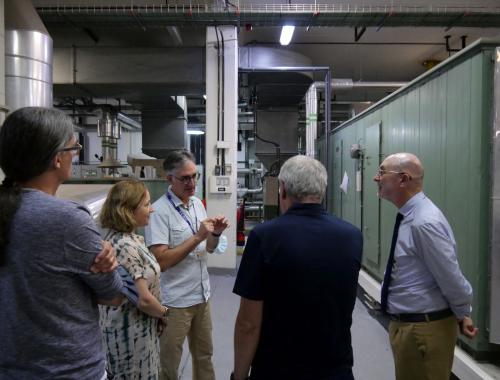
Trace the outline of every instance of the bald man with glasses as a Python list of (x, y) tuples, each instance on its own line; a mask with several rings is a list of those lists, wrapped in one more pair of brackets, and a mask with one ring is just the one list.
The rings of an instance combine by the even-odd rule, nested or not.
[(424, 379), (449, 380), (453, 361), (458, 325), (462, 334), (469, 338), (473, 338), (478, 334), (471, 317), (472, 288), (460, 270), (456, 255), (456, 244), (452, 230), (445, 216), (423, 192), (424, 169), (418, 157), (409, 153), (398, 153), (389, 156), (384, 160), (374, 178), (377, 184), (379, 197), (393, 203), (398, 209), (381, 295), (381, 309), (390, 317), (389, 336), (394, 358), (397, 380), (419, 380)]
[(160, 380), (178, 380), (178, 369), (182, 354), (184, 341), (187, 336), (192, 359), (194, 380), (216, 380), (212, 360), (213, 349), (212, 340), (212, 326), (209, 302), (211, 292), (207, 267), (207, 252), (212, 253), (218, 245), (219, 237), (228, 225), (227, 219), (221, 215), (209, 219), (201, 200), (194, 196), (197, 182), (199, 178), (193, 155), (184, 149), (169, 153), (164, 162), (164, 167), (170, 185), (165, 194), (152, 205), (155, 211), (150, 218), (150, 224), (145, 229), (146, 243), (155, 256), (162, 270), (161, 281), (162, 304), (166, 305), (169, 309), (166, 328), (160, 339)]

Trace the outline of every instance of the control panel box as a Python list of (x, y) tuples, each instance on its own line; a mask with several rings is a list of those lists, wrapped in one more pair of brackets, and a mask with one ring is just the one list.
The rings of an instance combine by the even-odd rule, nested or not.
[(210, 179), (210, 192), (212, 193), (227, 194), (231, 192), (230, 187), (230, 176), (217, 175), (213, 175)]

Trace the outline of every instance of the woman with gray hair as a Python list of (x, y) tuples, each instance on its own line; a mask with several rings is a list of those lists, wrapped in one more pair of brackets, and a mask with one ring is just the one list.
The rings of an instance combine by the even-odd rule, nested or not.
[(87, 209), (76, 203), (56, 198), (55, 194), (60, 184), (70, 177), (73, 157), (83, 148), (75, 139), (72, 121), (60, 110), (27, 106), (12, 113), (6, 119), (0, 131), (0, 165), (6, 176), (0, 188), (0, 321), (0, 378), (25, 379), (77, 379), (92, 380), (105, 378), (105, 358), (101, 340), (97, 303), (120, 304), (122, 283), (119, 275), (115, 272), (116, 258), (108, 245), (104, 248), (98, 231)]

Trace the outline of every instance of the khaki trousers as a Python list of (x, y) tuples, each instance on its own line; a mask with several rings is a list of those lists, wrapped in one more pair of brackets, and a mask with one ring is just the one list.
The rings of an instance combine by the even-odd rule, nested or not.
[(389, 335), (395, 363), (396, 375), (396, 380), (449, 380), (452, 366), (458, 329), (456, 317), (451, 316), (438, 321), (414, 323), (391, 321), (389, 325)]
[(160, 338), (160, 380), (178, 380), (178, 370), (182, 354), (184, 341), (187, 336), (192, 359), (193, 371), (193, 380), (215, 380), (215, 375), (211, 358), (213, 354), (212, 335), (212, 326), (209, 302), (183, 308), (170, 308), (169, 316), (167, 318), (167, 325), (163, 333)]

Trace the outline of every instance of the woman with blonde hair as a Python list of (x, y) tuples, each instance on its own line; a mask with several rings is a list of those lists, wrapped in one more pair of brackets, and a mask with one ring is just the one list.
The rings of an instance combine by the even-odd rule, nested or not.
[(111, 242), (115, 250), (119, 264), (128, 271), (135, 283), (138, 293), (137, 306), (127, 300), (120, 307), (106, 306), (101, 307), (101, 323), (104, 343), (107, 350), (108, 371), (114, 375), (114, 379), (157, 379), (159, 366), (159, 340), (158, 331), (161, 331), (166, 319), (168, 309), (160, 303), (160, 268), (155, 258), (145, 245), (143, 237), (135, 233), (137, 228), (145, 226), (149, 223), (149, 216), (153, 211), (148, 190), (140, 180), (130, 179), (116, 184), (112, 187), (104, 204), (100, 215), (101, 227), (109, 229), (104, 238)]

